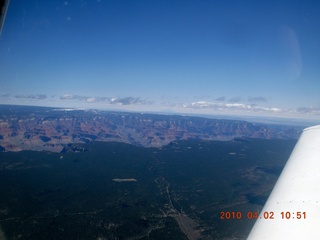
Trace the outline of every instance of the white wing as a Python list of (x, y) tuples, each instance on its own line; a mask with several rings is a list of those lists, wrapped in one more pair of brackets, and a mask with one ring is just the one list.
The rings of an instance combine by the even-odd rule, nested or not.
[(247, 239), (250, 240), (262, 240), (266, 239), (273, 240), (280, 240), (288, 239), (292, 240), (299, 239), (320, 239), (320, 125), (305, 129), (301, 135), (276, 184)]

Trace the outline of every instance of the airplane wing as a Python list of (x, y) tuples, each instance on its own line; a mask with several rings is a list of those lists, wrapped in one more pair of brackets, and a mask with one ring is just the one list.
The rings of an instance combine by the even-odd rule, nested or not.
[(304, 129), (272, 192), (269, 197), (247, 239), (248, 240), (280, 240), (288, 239), (292, 240), (299, 239), (320, 239), (320, 125)]
[(1, 10), (0, 15), (1, 13), (0, 18), (0, 35), (3, 27), (3, 26), (5, 18), (9, 3), (10, 0), (0, 0), (0, 12)]

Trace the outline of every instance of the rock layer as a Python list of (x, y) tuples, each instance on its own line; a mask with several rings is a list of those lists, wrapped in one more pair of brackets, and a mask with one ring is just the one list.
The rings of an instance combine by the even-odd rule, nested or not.
[(256, 124), (244, 121), (233, 120), (213, 119), (185, 116), (132, 113), (99, 111), (95, 110), (69, 110), (39, 107), (13, 106), (8, 106), (2, 105), (0, 119), (0, 151), (40, 150), (41, 151), (60, 151), (66, 146), (71, 143), (88, 143), (92, 141), (114, 141), (127, 143), (145, 147), (161, 147), (173, 141), (188, 139), (219, 140), (231, 140), (237, 138), (262, 138), (266, 139), (277, 138), (297, 138), (301, 132), (301, 128), (289, 126), (279, 126), (263, 124)]

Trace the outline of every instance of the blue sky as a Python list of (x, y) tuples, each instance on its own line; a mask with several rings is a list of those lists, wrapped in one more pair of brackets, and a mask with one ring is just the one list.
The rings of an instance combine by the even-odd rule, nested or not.
[(89, 1), (79, 0), (69, 1), (11, 0), (4, 27), (0, 39), (0, 104), (19, 104), (64, 107), (99, 108), (117, 110), (190, 113), (195, 114), (225, 114), (320, 119), (320, 2), (311, 0), (295, 1), (188, 1), (107, 0)]

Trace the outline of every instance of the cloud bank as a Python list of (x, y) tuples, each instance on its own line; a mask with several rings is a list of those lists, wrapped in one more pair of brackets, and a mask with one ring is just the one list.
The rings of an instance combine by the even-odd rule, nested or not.
[(14, 95), (6, 94), (0, 96), (1, 104), (13, 104), (36, 105), (57, 107), (78, 108), (90, 108), (113, 109), (131, 111), (129, 110), (142, 111), (163, 112), (161, 111), (180, 113), (205, 114), (218, 114), (264, 116), (270, 116), (292, 118), (307, 118), (320, 119), (320, 105), (316, 106), (305, 106), (294, 108), (283, 108), (275, 106), (267, 106), (268, 104), (267, 98), (262, 96), (240, 97), (239, 96), (228, 98), (224, 96), (214, 98), (210, 101), (203, 100), (199, 101), (182, 102), (178, 99), (173, 99), (166, 102), (159, 102), (152, 100), (129, 96), (125, 97), (107, 97), (87, 96), (72, 94), (66, 94), (59, 96), (48, 96), (45, 94)]
[[(38, 100), (42, 100), (47, 98), (47, 95), (43, 94), (39, 94), (35, 95), (15, 95), (14, 98), (21, 99), (25, 99)], [(6, 96), (8, 96), (7, 94)]]
[(83, 101), (88, 103), (103, 102), (106, 104), (117, 105), (141, 105), (149, 103), (146, 101), (148, 100), (144, 100), (138, 97), (126, 97), (120, 98), (100, 97), (91, 97), (78, 95), (68, 94), (64, 94), (58, 99), (63, 100), (76, 100)]
[(232, 103), (211, 102), (203, 101), (199, 101), (197, 102), (193, 102), (190, 104), (183, 104), (184, 109), (185, 108), (196, 109), (209, 109), (213, 111), (229, 111), (231, 110), (237, 112), (266, 112), (279, 113), (283, 113), (288, 112), (288, 110), (282, 109), (275, 107), (265, 107), (259, 106), (255, 104)]

